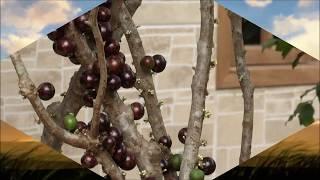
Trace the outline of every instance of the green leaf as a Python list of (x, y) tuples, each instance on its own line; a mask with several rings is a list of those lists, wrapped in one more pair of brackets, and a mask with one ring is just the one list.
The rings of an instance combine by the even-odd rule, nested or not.
[(316, 87), (316, 94), (318, 98), (320, 104), (320, 83), (318, 83)]
[(269, 39), (262, 44), (262, 52), (267, 48), (271, 48), (273, 46), (277, 44), (278, 40), (278, 38), (273, 38)]
[(301, 125), (307, 126), (313, 123), (314, 121), (313, 114), (314, 116), (314, 109), (312, 105), (313, 104), (306, 102), (308, 103), (304, 103), (303, 106), (300, 107), (300, 110), (298, 118), (299, 118), (300, 124)]
[(299, 103), (294, 111), (295, 112), (291, 115), (289, 117), (287, 121), (289, 122), (289, 121), (293, 120), (294, 117), (296, 117), (296, 115), (300, 113), (301, 109), (304, 105), (306, 102), (301, 102), (303, 103)]
[(294, 69), (299, 63), (301, 58), (305, 53), (304, 52), (300, 52), (296, 57), (292, 64), (292, 69)]
[(279, 39), (276, 46), (276, 51), (280, 51), (282, 53), (282, 57), (285, 58), (289, 53), (293, 47), (293, 46), (286, 42), (280, 39)]

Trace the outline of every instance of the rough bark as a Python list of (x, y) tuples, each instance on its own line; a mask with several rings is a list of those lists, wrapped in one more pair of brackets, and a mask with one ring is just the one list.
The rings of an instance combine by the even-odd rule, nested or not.
[(137, 89), (142, 91), (141, 94), (145, 101), (145, 105), (147, 110), (148, 118), (148, 122), (150, 123), (154, 137), (157, 141), (161, 137), (167, 135), (167, 133), (164, 125), (160, 108), (155, 89), (151, 72), (146, 71), (141, 68), (140, 64), (140, 60), (146, 55), (144, 49), (140, 36), (133, 21), (129, 12), (124, 4), (123, 4), (120, 10), (119, 18), (123, 31), (126, 32), (125, 34), (133, 60), (133, 65), (135, 66), (137, 79), (135, 86)]
[(104, 47), (104, 43), (99, 29), (97, 28), (99, 27), (97, 21), (98, 8), (94, 8), (90, 13), (90, 17), (89, 20), (91, 28), (92, 31), (94, 36), (97, 52), (97, 57), (99, 65), (100, 73), (100, 77), (98, 90), (93, 109), (93, 114), (91, 122), (90, 134), (92, 138), (97, 138), (98, 134), (99, 134), (100, 114), (102, 104), (105, 94), (107, 86), (107, 70), (105, 56)]
[[(162, 136), (167, 136), (167, 133), (164, 124), (160, 108), (159, 103), (154, 85), (153, 78), (151, 72), (146, 71), (141, 68), (140, 64), (140, 60), (146, 55), (144, 49), (140, 36), (130, 14), (129, 8), (124, 5), (120, 8), (119, 18), (123, 32), (127, 32), (125, 34), (129, 47), (133, 60), (133, 64), (136, 70), (137, 81), (135, 85), (136, 89), (141, 90), (141, 95), (144, 99), (147, 112), (148, 116), (148, 121), (150, 124), (154, 138), (157, 142)], [(165, 179), (177, 179), (176, 172), (169, 170), (165, 173)], [(163, 146), (162, 147), (163, 159), (168, 159), (170, 154), (170, 150)]]
[(29, 77), (28, 73), (21, 59), (21, 56), (17, 53), (18, 54), (10, 55), (10, 57), (17, 73), (19, 80), (20, 94), (28, 99), (32, 105), (34, 109), (41, 121), (49, 132), (59, 140), (78, 148), (91, 148), (91, 146), (95, 146), (98, 142), (90, 139), (85, 136), (80, 136), (72, 134), (65, 130), (55, 123), (52, 117), (53, 115), (48, 113), (46, 110), (39, 97), (38, 98), (37, 88)]
[(195, 73), (193, 77), (191, 86), (192, 90), (192, 101), (190, 114), (188, 126), (188, 132), (184, 148), (182, 164), (181, 165), (179, 177), (180, 180), (188, 180), (190, 172), (197, 164), (199, 148), (201, 144), (200, 140), (201, 136), (203, 122), (205, 110), (205, 101), (206, 97), (207, 85), (209, 78), (210, 64), (212, 52), (213, 42), (214, 11), (214, 6), (213, 1), (204, 0), (200, 0), (201, 18), (200, 37), (197, 46), (197, 64), (195, 69)]
[(143, 138), (143, 137), (138, 131), (136, 126), (134, 122), (133, 115), (131, 108), (124, 104), (119, 95), (115, 92), (108, 92), (106, 96), (104, 104), (105, 110), (110, 116), (111, 121), (112, 125), (119, 129), (122, 133), (124, 138), (124, 142), (130, 151), (134, 153), (137, 159), (137, 165), (140, 171), (140, 172), (145, 171), (146, 173), (145, 177), (154, 177), (158, 180), (162, 180), (162, 171), (160, 166), (161, 156), (161, 150), (159, 146), (156, 142), (152, 141), (149, 142)]
[(96, 154), (97, 161), (102, 165), (102, 169), (104, 173), (110, 175), (112, 179), (113, 180), (124, 180), (124, 178), (120, 169), (119, 168), (112, 159), (108, 152), (102, 150), (98, 150), (98, 152)]
[[(69, 84), (69, 87), (64, 98), (59, 106), (55, 105), (56, 107), (52, 106), (48, 106), (48, 111), (50, 111), (55, 115), (54, 118), (55, 122), (61, 127), (63, 127), (63, 118), (66, 114), (71, 113), (77, 115), (79, 111), (84, 105), (82, 98), (85, 92), (79, 82), (81, 73), (87, 68), (85, 66), (95, 61), (96, 57), (86, 42), (86, 39), (77, 30), (72, 22), (70, 22), (68, 28), (66, 36), (68, 37), (76, 44), (77, 48), (75, 54), (75, 56), (79, 61), (82, 64), (79, 70), (73, 76)], [(53, 148), (58, 151), (61, 151), (61, 149), (63, 142), (58, 139), (54, 136), (45, 128), (44, 128), (41, 139), (41, 142)], [(133, 0), (128, 3), (128, 8), (130, 9), (130, 13), (133, 15), (138, 7), (140, 6), (142, 0)], [(116, 28), (113, 33), (113, 38), (116, 40), (120, 40), (123, 34), (122, 28)]]
[(229, 11), (229, 15), (231, 23), (233, 43), (233, 47), (234, 51), (236, 66), (237, 75), (239, 79), (240, 85), (243, 95), (244, 108), (244, 112), (242, 126), (243, 126), (242, 131), (241, 150), (240, 154), (239, 163), (242, 163), (250, 158), (251, 152), (253, 125), (254, 103), (253, 97), (254, 93), (254, 88), (250, 80), (250, 74), (247, 68), (245, 60), (245, 53), (243, 40), (242, 27), (242, 18), (239, 16)]

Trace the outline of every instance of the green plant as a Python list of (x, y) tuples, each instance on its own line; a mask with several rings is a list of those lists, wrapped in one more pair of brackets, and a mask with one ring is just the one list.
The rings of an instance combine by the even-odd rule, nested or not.
[[(300, 97), (300, 102), (295, 109), (292, 115), (290, 115), (287, 122), (292, 121), (294, 117), (298, 116), (299, 121), (300, 125), (307, 126), (313, 123), (314, 121), (314, 113), (315, 111), (313, 105), (313, 101), (317, 96), (320, 104), (320, 81), (317, 85), (311, 88), (306, 90)], [(273, 37), (262, 44), (262, 51), (267, 48), (275, 47), (275, 50), (281, 52), (283, 58), (287, 58), (286, 57), (295, 47), (277, 37)], [(292, 67), (293, 69), (299, 64), (301, 57), (306, 54), (303, 52), (299, 52), (292, 63)], [(311, 100), (303, 100), (304, 96), (314, 91), (315, 91), (316, 96)]]

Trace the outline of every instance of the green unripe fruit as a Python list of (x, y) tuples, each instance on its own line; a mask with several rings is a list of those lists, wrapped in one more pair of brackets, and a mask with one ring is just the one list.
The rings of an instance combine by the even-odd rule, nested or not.
[(205, 175), (203, 171), (199, 169), (193, 169), (190, 174), (190, 180), (204, 180)]
[(77, 125), (77, 120), (73, 113), (71, 113), (67, 114), (64, 118), (64, 126), (66, 130), (71, 131), (71, 132), (75, 130)]
[(181, 164), (182, 160), (182, 155), (180, 154), (175, 154), (171, 156), (169, 160), (169, 166), (176, 171), (179, 171), (180, 169)]

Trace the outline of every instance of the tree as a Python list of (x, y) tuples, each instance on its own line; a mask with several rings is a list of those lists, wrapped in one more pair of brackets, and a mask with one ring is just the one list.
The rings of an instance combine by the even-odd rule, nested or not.
[[(42, 142), (61, 152), (62, 143), (87, 150), (81, 159), (82, 165), (91, 169), (98, 164), (101, 164), (107, 178), (124, 180), (122, 170), (132, 170), (137, 164), (142, 179), (178, 179), (176, 171), (180, 170), (179, 179), (201, 180), (206, 175), (213, 173), (215, 169), (215, 161), (210, 157), (198, 158), (203, 119), (210, 115), (205, 109), (205, 99), (208, 94), (207, 87), (210, 69), (216, 64), (211, 59), (213, 45), (214, 23), (214, 1), (200, 0), (201, 10), (201, 25), (200, 36), (197, 46), (198, 56), (192, 83), (192, 102), (188, 127), (179, 131), (179, 139), (185, 146), (183, 155), (171, 153), (170, 149), (172, 142), (166, 131), (160, 109), (161, 103), (157, 98), (157, 94), (153, 82), (152, 73), (160, 73), (166, 68), (166, 61), (163, 56), (159, 55), (150, 56), (146, 54), (140, 36), (134, 23), (132, 17), (136, 10), (141, 5), (141, 0), (118, 1), (108, 1), (87, 13), (79, 17), (48, 35), (53, 42), (53, 50), (58, 54), (69, 58), (72, 63), (81, 65), (79, 69), (72, 77), (67, 91), (62, 94), (63, 98), (62, 102), (54, 102), (45, 108), (41, 100), (50, 100), (55, 92), (53, 85), (49, 82), (45, 82), (36, 87), (30, 78), (21, 58), (18, 52), (10, 56), (19, 78), (20, 94), (29, 100), (44, 126), (43, 134), (41, 138)], [(238, 33), (241, 19), (231, 16), (234, 32), (233, 36), (239, 78), (245, 101), (244, 125), (241, 155), (240, 162), (249, 158), (252, 138), (253, 100), (253, 89), (244, 61), (242, 33)], [(139, 132), (134, 121), (140, 119), (144, 114), (144, 106), (137, 102), (127, 106), (117, 92), (120, 87), (137, 89), (144, 100), (150, 126), (151, 126), (153, 139), (148, 141)], [(124, 55), (120, 51), (120, 40), (123, 34), (126, 38), (133, 60), (134, 72), (130, 65), (126, 64)], [(76, 116), (80, 109), (86, 106), (93, 108), (93, 115), (89, 124), (77, 120)]]

